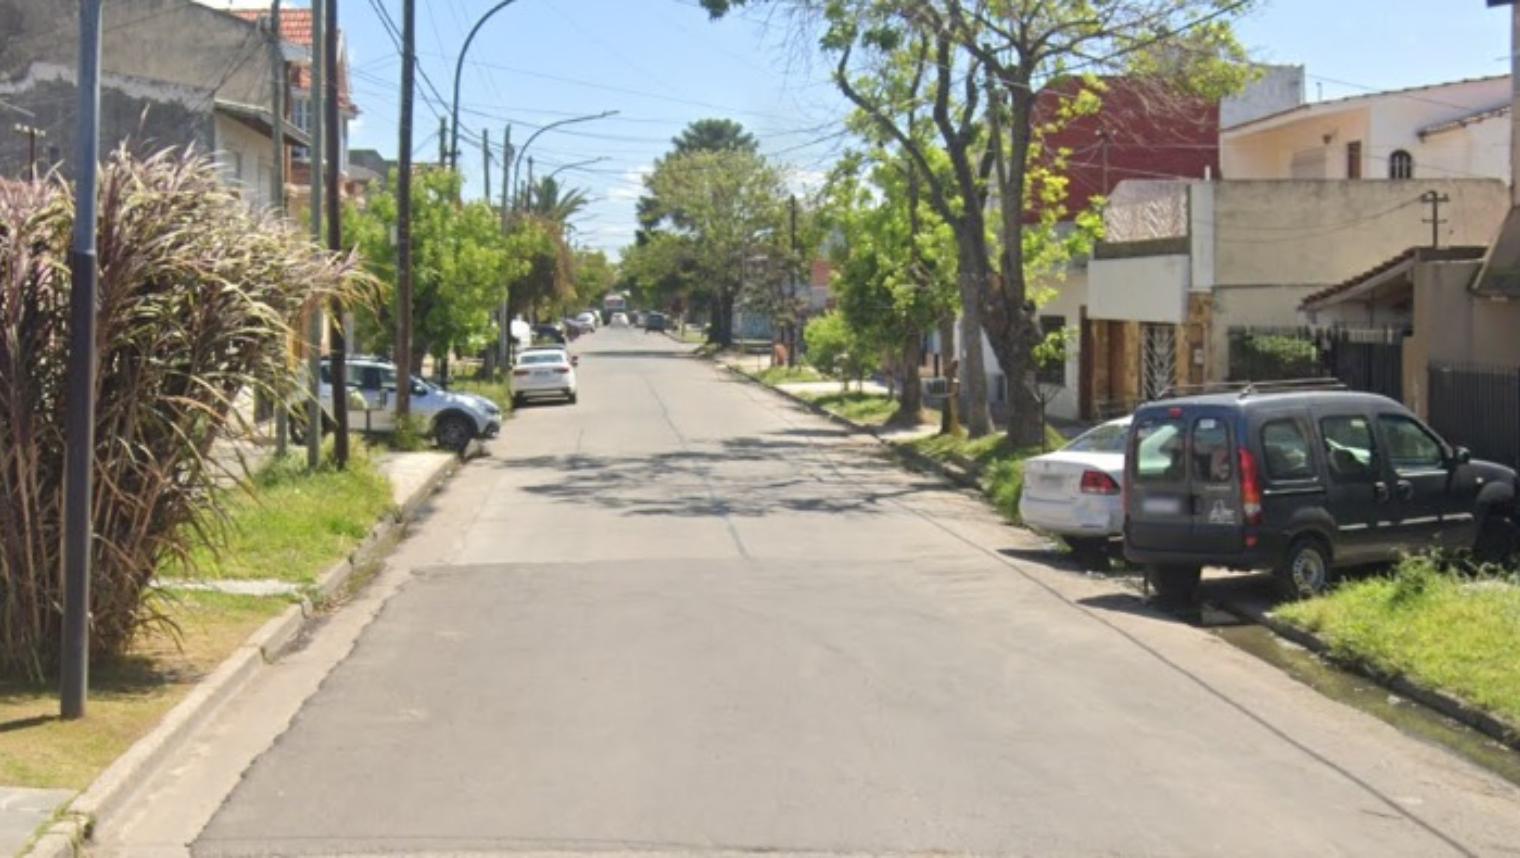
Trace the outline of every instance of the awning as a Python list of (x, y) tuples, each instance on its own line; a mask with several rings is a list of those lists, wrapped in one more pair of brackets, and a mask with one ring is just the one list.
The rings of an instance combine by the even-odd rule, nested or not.
[[(273, 136), (273, 114), (269, 109), (217, 99), (214, 104), (214, 111), (234, 119), (266, 136)], [(311, 142), (308, 136), (288, 120), (284, 125), (284, 134), (287, 144), (298, 146), (310, 146)]]
[(1402, 282), (1418, 262), (1478, 260), (1483, 257), (1485, 248), (1474, 246), (1455, 246), (1443, 248), (1417, 247), (1411, 248), (1372, 268), (1347, 280), (1312, 293), (1301, 302), (1300, 309), (1312, 312), (1350, 301), (1370, 300), (1385, 285)]

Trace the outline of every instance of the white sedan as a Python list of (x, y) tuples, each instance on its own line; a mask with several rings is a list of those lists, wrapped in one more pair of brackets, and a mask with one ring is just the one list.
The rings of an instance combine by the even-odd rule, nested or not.
[(1122, 488), (1126, 444), (1131, 418), (1123, 417), (1100, 425), (1078, 437), (1058, 451), (1029, 459), (1025, 462), (1023, 489), (1020, 501), (1020, 516), (1025, 524), (1037, 530), (1061, 537), (1077, 553), (1101, 553), (1109, 540), (1122, 534), (1124, 519)]
[(520, 353), (512, 374), (513, 406), (521, 406), (528, 398), (561, 397), (573, 405), (577, 400), (577, 382), (575, 368), (576, 360), (563, 348), (529, 348)]

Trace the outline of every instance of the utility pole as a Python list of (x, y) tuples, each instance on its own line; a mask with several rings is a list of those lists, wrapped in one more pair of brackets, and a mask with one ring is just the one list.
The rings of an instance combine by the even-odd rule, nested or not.
[(440, 167), (444, 167), (449, 166), (449, 161), (447, 156), (449, 127), (448, 118), (441, 116), (439, 120), (440, 124), (439, 135), (439, 163)]
[[(338, 32), (338, 0), (326, 0), (324, 41), (325, 91), (324, 111), (327, 125), (325, 142), (328, 164), (326, 188), (328, 247), (335, 252), (341, 250), (340, 151), (341, 138), (339, 93), (337, 70)], [(330, 325), (330, 370), (335, 428), (334, 460), (338, 470), (346, 469), (349, 459), (346, 369), (346, 342), (341, 301), (333, 298)]]
[(403, 45), (399, 156), (397, 188), (398, 246), (397, 331), (397, 389), (396, 412), (398, 425), (409, 418), (411, 389), (413, 272), (412, 267), (412, 149), (415, 78), (415, 0), (404, 0), (402, 28)]
[(529, 209), (533, 207), (534, 185), (534, 159), (530, 155), (527, 159), (527, 177), (524, 206)]
[(1440, 206), (1451, 201), (1449, 195), (1432, 190), (1423, 193), (1419, 199), (1431, 207), (1431, 218), (1422, 219), (1422, 222), (1431, 224), (1432, 230), (1431, 248), (1439, 248), (1440, 226), (1448, 221), (1440, 217)]
[(101, 23), (103, 0), (80, 0), (75, 167), (75, 209), (69, 265), (71, 274), (69, 363), (65, 445), (63, 572), (63, 623), (61, 647), (60, 714), (64, 720), (79, 719), (85, 715), (88, 684), (89, 652), (89, 614), (93, 518), (92, 513), (97, 355), (96, 330), (97, 276), (97, 177), (99, 146)]
[(789, 199), (789, 225), (792, 262), (789, 273), (788, 342), (787, 367), (797, 366), (798, 325), (796, 299), (800, 261), (797, 228), (797, 220), (798, 208), (796, 195), (792, 194)]
[(491, 156), (489, 136), (489, 127), (482, 127), (482, 138), (484, 198), (488, 204), (491, 198)]
[[(509, 213), (509, 196), (510, 180), (514, 149), (511, 139), (512, 127), (510, 123), (504, 127), (503, 160), (503, 174), (501, 182), (501, 219), (503, 235), (507, 233), (510, 224)], [(502, 369), (503, 377), (507, 377), (511, 364), (511, 340), (510, 293), (504, 288), (500, 309), (499, 344), (499, 363)]]
[[(272, 0), (270, 16), (270, 34), (272, 89), (272, 112), (271, 123), (273, 142), (273, 160), (271, 198), (273, 206), (282, 218), (286, 214), (285, 195), (285, 138), (284, 122), (285, 100), (285, 67), (281, 42), (281, 0)], [(276, 450), (278, 458), (283, 459), (288, 450), (288, 418), (287, 393), (282, 384), (275, 407)]]
[(34, 126), (23, 124), (16, 124), (13, 129), (17, 132), (28, 136), (28, 176), (30, 181), (35, 181), (37, 177), (36, 154), (38, 138), (46, 138), (46, 132)]
[[(325, 118), (324, 104), (325, 70), (325, 29), (324, 0), (311, 0), (313, 28), (310, 99), (311, 104), (308, 157), (310, 192), (310, 217), (313, 242), (319, 244), (323, 241), (324, 181), (325, 136), (323, 129)], [(307, 403), (308, 421), (306, 442), (308, 470), (315, 471), (321, 466), (323, 413), (320, 396), (321, 374), (321, 347), (324, 325), (323, 310), (320, 304), (314, 304), (309, 313), (307, 335)], [(335, 393), (334, 404), (345, 401)]]

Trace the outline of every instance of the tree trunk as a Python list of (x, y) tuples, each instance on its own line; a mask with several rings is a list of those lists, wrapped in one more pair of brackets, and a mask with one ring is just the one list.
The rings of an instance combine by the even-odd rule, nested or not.
[(901, 391), (898, 411), (893, 420), (913, 425), (917, 423), (922, 409), (922, 387), (919, 377), (919, 365), (922, 363), (922, 335), (915, 331), (911, 333), (905, 346), (900, 353), (897, 370), (897, 380)]
[(963, 418), (969, 437), (976, 438), (989, 434), (993, 428), (988, 404), (987, 380), (982, 342), (982, 297), (986, 291), (987, 273), (984, 262), (984, 256), (973, 249), (963, 246), (961, 250), (958, 283), (962, 299), (962, 313), (960, 321), (961, 342), (964, 352), (959, 374), (965, 402)]
[(942, 414), (941, 433), (949, 435), (959, 431), (959, 424), (956, 397), (950, 394), (955, 388), (954, 344), (955, 340), (955, 316), (947, 315), (940, 323), (938, 330), (940, 361), (940, 375), (945, 379), (947, 392)]

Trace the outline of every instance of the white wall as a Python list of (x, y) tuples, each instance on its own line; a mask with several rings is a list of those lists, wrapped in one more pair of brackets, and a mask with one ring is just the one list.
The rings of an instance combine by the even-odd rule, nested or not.
[(1257, 67), (1262, 76), (1253, 81), (1240, 93), (1223, 99), (1220, 105), (1220, 126), (1225, 128), (1295, 107), (1304, 102), (1305, 70), (1303, 65), (1288, 66), (1269, 66)]
[(1363, 176), (1367, 176), (1365, 154), (1371, 127), (1370, 109), (1363, 107), (1349, 107), (1343, 110), (1304, 118), (1250, 133), (1221, 134), (1221, 174), (1224, 179), (1294, 179), (1294, 155), (1302, 153), (1317, 153), (1323, 156), (1324, 169), (1313, 175), (1300, 175), (1296, 178), (1333, 179), (1347, 178), (1346, 143), (1362, 140), (1364, 153)]
[(1088, 314), (1089, 318), (1179, 324), (1186, 320), (1186, 294), (1190, 284), (1191, 258), (1190, 254), (1165, 254), (1113, 259), (1094, 259), (1089, 264), (1088, 287)]
[(215, 158), (220, 166), (224, 180), (230, 185), (240, 188), (251, 205), (261, 207), (270, 205), (272, 201), (269, 177), (273, 166), (273, 142), (270, 137), (262, 135), (240, 122), (222, 115), (217, 115), (215, 121)]

